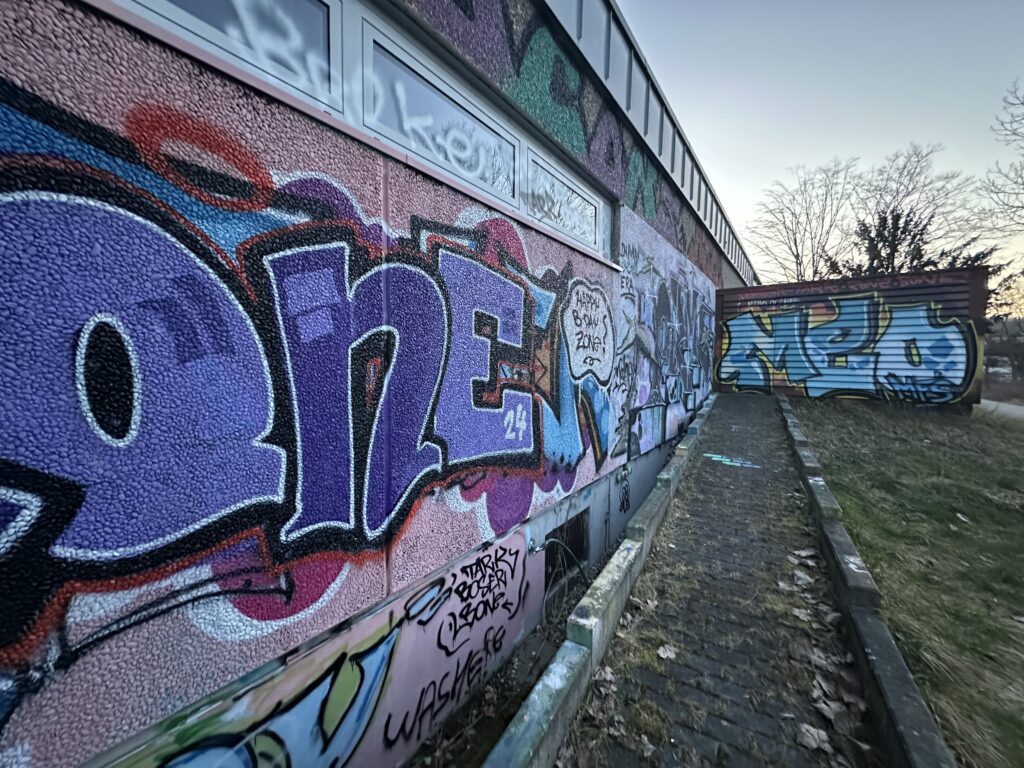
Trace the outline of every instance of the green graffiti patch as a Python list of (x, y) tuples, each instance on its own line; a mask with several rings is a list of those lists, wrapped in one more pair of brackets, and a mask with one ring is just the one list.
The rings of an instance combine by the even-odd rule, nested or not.
[(580, 72), (563, 56), (547, 29), (540, 29), (532, 37), (518, 72), (509, 81), (504, 89), (508, 96), (520, 106), (566, 148), (579, 157), (587, 150), (583, 125), (578, 106), (581, 83)]
[(634, 145), (629, 148), (628, 154), (625, 190), (625, 198), (627, 203), (647, 220), (652, 223), (656, 216), (656, 205), (655, 188), (658, 178), (658, 170), (648, 160), (643, 149)]

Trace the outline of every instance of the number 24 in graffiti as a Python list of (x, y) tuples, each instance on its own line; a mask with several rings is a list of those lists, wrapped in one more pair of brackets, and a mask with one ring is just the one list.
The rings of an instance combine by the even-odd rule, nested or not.
[(522, 441), (524, 433), (528, 427), (527, 415), (526, 411), (521, 404), (517, 404), (515, 409), (506, 411), (504, 416), (505, 436), (506, 440), (515, 440), (518, 442)]

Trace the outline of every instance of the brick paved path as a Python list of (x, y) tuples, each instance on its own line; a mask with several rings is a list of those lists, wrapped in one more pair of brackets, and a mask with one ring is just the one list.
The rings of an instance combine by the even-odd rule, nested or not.
[[(872, 764), (871, 751), (857, 744), (871, 739), (861, 721), (860, 692), (836, 627), (824, 565), (819, 561), (811, 521), (775, 398), (753, 395), (720, 395), (705, 426), (697, 460), (692, 462), (632, 596), (631, 603), (563, 750), (563, 765), (604, 765), (839, 766)], [(820, 730), (833, 754), (798, 744), (801, 726)]]

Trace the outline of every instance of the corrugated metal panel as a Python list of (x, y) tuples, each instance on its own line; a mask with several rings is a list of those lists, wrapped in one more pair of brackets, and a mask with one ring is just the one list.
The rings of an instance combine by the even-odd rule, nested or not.
[(722, 290), (717, 295), (716, 387), (720, 390), (753, 390), (811, 397), (855, 397), (923, 403), (976, 403), (980, 398), (987, 269), (981, 268), (875, 278), (825, 281)]

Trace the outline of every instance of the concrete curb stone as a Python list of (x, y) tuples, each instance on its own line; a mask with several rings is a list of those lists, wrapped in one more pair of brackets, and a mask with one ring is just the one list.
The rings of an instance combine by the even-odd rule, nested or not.
[(837, 519), (841, 518), (842, 509), (839, 503), (820, 474), (809, 474), (801, 476), (808, 491), (814, 514), (817, 519)]
[(483, 768), (506, 768), (510, 766), (552, 766), (586, 692), (591, 676), (591, 649), (567, 640), (562, 644), (497, 744), (492, 750), (483, 764)]
[(889, 754), (899, 756), (907, 768), (956, 768), (957, 764), (954, 757), (943, 740), (941, 733), (886, 624), (875, 611), (864, 608), (855, 608), (849, 614), (850, 634), (856, 641), (852, 643), (858, 667), (871, 671), (865, 678), (865, 691), (870, 712), (885, 712), (881, 736)]
[(789, 428), (790, 439), (793, 445), (798, 448), (803, 447), (808, 447), (809, 443), (805, 435), (797, 424), (797, 426)]
[(698, 441), (698, 435), (686, 434), (677, 445), (674, 452), (674, 456), (679, 457), (688, 457), (691, 452), (696, 448)]
[(801, 474), (810, 476), (814, 475), (821, 476), (821, 467), (817, 460), (816, 456), (810, 448), (805, 446), (794, 446), (798, 464)]
[(670, 505), (672, 496), (665, 487), (659, 484), (651, 493), (629, 523), (626, 530), (626, 539), (640, 543), (642, 561), (646, 559), (653, 545), (654, 536)]
[(908, 768), (955, 768), (956, 762), (888, 628), (877, 612), (881, 596), (878, 587), (841, 520), (841, 507), (822, 476), (821, 467), (812, 451), (788, 400), (784, 395), (777, 395), (798, 466), (819, 531), (822, 552), (831, 576), (839, 605), (846, 619), (847, 633), (868, 700), (869, 710), (879, 724), (888, 759), (886, 764), (896, 764)]
[(861, 558), (843, 523), (839, 520), (822, 518), (819, 522), (821, 543), (837, 593), (840, 604), (848, 609), (859, 608), (877, 609), (880, 604), (880, 592), (869, 570)]
[(582, 701), (594, 673), (600, 665), (610, 639), (614, 634), (632, 589), (653, 546), (653, 541), (692, 456), (697, 452), (702, 427), (716, 399), (712, 393), (697, 413), (666, 466), (658, 475), (656, 485), (627, 526), (625, 538), (567, 619), (565, 641), (484, 762), (484, 768), (547, 768), (552, 765)]
[(592, 663), (597, 664), (602, 659), (610, 639), (614, 634), (626, 605), (632, 587), (639, 575), (643, 560), (643, 543), (628, 538), (624, 540), (567, 619), (566, 638), (590, 649)]

